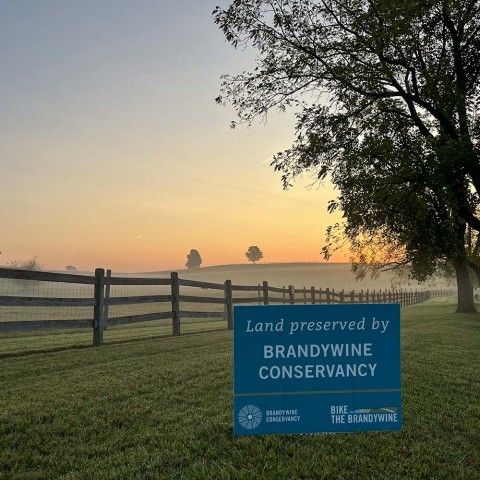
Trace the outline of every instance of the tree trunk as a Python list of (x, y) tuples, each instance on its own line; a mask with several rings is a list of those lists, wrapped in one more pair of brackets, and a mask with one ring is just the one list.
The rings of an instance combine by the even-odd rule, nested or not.
[(454, 263), (455, 273), (456, 271), (457, 287), (457, 306), (456, 313), (476, 313), (476, 309), (474, 304), (473, 289), (469, 274), (467, 262), (459, 260)]
[(470, 269), (475, 273), (477, 281), (478, 286), (480, 286), (480, 266), (477, 265), (471, 262), (469, 264)]

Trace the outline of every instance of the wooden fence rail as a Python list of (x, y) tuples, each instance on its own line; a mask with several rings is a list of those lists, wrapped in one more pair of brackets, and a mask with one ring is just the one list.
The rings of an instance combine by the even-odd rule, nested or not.
[[(172, 335), (181, 335), (181, 318), (216, 318), (226, 320), (227, 328), (233, 329), (233, 305), (238, 304), (301, 304), (344, 303), (399, 303), (405, 306), (422, 302), (431, 298), (456, 294), (454, 290), (430, 290), (414, 291), (384, 290), (335, 291), (335, 289), (310, 287), (296, 288), (292, 285), (279, 287), (270, 286), (267, 281), (257, 285), (236, 285), (227, 279), (223, 284), (184, 279), (180, 279), (177, 272), (172, 272), (170, 278), (151, 278), (119, 277), (111, 276), (111, 270), (96, 269), (94, 276), (29, 271), (0, 268), (0, 278), (25, 281), (50, 282), (91, 285), (95, 288), (91, 298), (0, 295), (0, 307), (93, 307), (93, 314), (91, 319), (2, 321), (0, 315), (0, 332), (18, 332), (39, 329), (68, 329), (91, 328), (93, 332), (93, 346), (100, 346), (103, 342), (104, 330), (109, 326), (130, 324), (158, 320), (172, 320)], [(147, 304), (162, 304), (167, 303), (172, 307), (167, 311), (134, 315), (110, 316), (109, 306)], [(170, 286), (169, 294), (158, 294), (123, 296), (111, 296), (111, 286)], [(223, 305), (223, 311), (206, 311), (182, 309), (184, 303)], [(181, 287), (188, 287), (220, 291), (215, 296), (182, 294)], [(250, 296), (240, 296), (239, 292), (245, 293)]]

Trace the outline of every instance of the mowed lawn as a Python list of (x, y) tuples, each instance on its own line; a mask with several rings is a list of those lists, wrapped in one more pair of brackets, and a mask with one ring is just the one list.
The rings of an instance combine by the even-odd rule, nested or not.
[(0, 479), (246, 479), (356, 479), (449, 479), (480, 480), (480, 316), (454, 315), (452, 305), (437, 303), (404, 308), (402, 322), (404, 428), (401, 433), (380, 433), (233, 438), (232, 431), (231, 333), (224, 330), (111, 344), (98, 348), (85, 348), (0, 358)]

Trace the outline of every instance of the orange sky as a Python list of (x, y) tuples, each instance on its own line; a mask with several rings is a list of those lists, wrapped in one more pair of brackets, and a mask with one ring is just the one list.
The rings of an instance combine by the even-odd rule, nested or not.
[(0, 199), (0, 263), (37, 256), (45, 268), (58, 269), (71, 264), (84, 271), (100, 266), (120, 271), (147, 271), (183, 267), (189, 249), (198, 248), (206, 265), (245, 262), (244, 253), (251, 243), (260, 246), (268, 262), (319, 261), (326, 226), (339, 219), (326, 214), (327, 201), (335, 196), (330, 185), (306, 190), (307, 179), (288, 192), (282, 191), (280, 178), (269, 165), (272, 154), (289, 146), (293, 137), (293, 117), (272, 113), (266, 124), (228, 128), (235, 112), (215, 104), (222, 72), (234, 73), (251, 64), (252, 56), (227, 46), (209, 15), (217, 2), (200, 1), (181, 6), (172, 0), (164, 1), (157, 4), (125, 5), (107, 1), (101, 11), (86, 2), (62, 7), (10, 4), (2, 17), (2, 33), (9, 41), (0, 42), (5, 86), (0, 93), (2, 105), (0, 156), (2, 165)]

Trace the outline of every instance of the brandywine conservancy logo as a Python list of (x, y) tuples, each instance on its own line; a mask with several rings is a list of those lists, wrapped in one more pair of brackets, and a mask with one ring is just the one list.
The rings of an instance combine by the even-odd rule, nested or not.
[(260, 424), (262, 420), (262, 412), (257, 406), (253, 405), (246, 405), (239, 410), (238, 416), (238, 420), (241, 426), (247, 430), (251, 430), (257, 428)]

